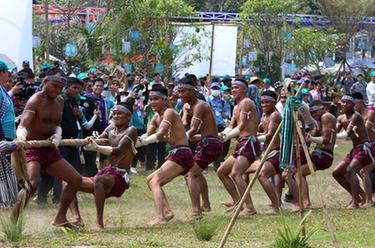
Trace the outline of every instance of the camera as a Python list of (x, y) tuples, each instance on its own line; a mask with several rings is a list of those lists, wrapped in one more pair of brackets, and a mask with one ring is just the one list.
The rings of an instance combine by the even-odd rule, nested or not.
[(26, 81), (30, 80), (30, 79), (27, 75), (20, 73), (22, 74), (18, 73), (13, 81), (14, 86), (15, 85), (22, 85), (22, 87), (21, 91), (15, 94), (16, 97), (21, 98), (27, 99), (29, 98), (36, 92), (38, 85), (34, 84), (31, 84)]

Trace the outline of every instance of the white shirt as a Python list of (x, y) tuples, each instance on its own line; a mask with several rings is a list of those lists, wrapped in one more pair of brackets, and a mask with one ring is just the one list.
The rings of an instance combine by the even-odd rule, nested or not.
[(370, 106), (374, 106), (375, 104), (375, 83), (371, 81), (367, 84), (366, 91), (366, 92), (369, 103)]

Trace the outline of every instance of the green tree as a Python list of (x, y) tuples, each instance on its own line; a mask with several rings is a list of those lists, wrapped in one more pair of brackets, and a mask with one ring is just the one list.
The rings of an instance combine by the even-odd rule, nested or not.
[[(301, 27), (292, 31), (293, 38), (289, 44), (289, 48), (294, 52), (296, 65), (301, 68), (311, 65), (314, 67), (313, 71), (315, 71), (319, 74), (321, 74), (319, 63), (323, 61), (326, 56), (333, 53), (339, 40), (339, 38), (333, 35), (334, 30), (318, 30), (314, 28), (308, 27)], [(308, 68), (306, 70), (310, 71)]]
[(281, 14), (286, 14), (294, 11), (295, 7), (295, 4), (293, 0), (249, 0), (242, 6), (241, 17), (243, 18), (244, 24), (242, 27), (251, 43), (258, 53), (258, 63), (264, 66), (263, 70), (260, 71), (259, 76), (267, 76), (274, 80), (278, 79), (280, 76), (280, 68), (283, 56), (284, 56), (286, 44), (283, 38), (284, 34), (291, 28), (286, 23)]

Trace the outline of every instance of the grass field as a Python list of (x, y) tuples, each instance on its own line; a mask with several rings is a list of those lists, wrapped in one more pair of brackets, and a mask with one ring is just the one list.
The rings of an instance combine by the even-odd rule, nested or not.
[[(86, 227), (78, 232), (64, 232), (50, 225), (57, 208), (53, 206), (46, 208), (40, 208), (33, 202), (27, 209), (25, 215), (26, 226), (25, 235), (19, 243), (11, 243), (0, 240), (0, 246), (37, 247), (180, 247), (217, 247), (231, 216), (219, 205), (220, 201), (228, 200), (229, 197), (213, 170), (207, 174), (212, 210), (203, 217), (217, 222), (219, 226), (218, 232), (211, 241), (200, 241), (195, 237), (192, 227), (192, 223), (186, 221), (191, 211), (190, 199), (182, 177), (177, 178), (164, 188), (177, 217), (164, 227), (149, 228), (146, 223), (153, 217), (154, 211), (150, 192), (145, 183), (146, 175), (142, 174), (132, 177), (130, 189), (119, 199), (114, 198), (107, 201), (105, 209), (105, 219), (106, 231), (96, 232), (92, 229), (95, 213), (94, 201), (91, 195), (79, 194), (81, 211), (85, 221)], [(342, 247), (375, 247), (375, 208), (352, 210), (347, 210), (343, 207), (350, 201), (349, 194), (343, 191), (330, 175), (334, 165), (331, 169), (318, 173), (318, 180), (331, 216), (337, 231), (337, 238)], [(253, 201), (259, 214), (251, 217), (240, 217), (236, 223), (228, 240), (226, 247), (267, 247), (274, 241), (277, 234), (277, 229), (281, 227), (284, 220), (293, 227), (297, 225), (300, 219), (300, 214), (290, 214), (285, 206), (283, 215), (272, 216), (264, 214), (270, 202), (257, 181), (252, 192)], [(316, 192), (314, 186), (310, 184), (311, 197), (314, 208), (306, 223), (308, 231), (313, 229), (317, 230), (311, 240), (312, 247), (333, 247), (319, 206)], [(339, 162), (350, 147), (349, 142), (339, 143), (335, 153), (335, 165)], [(8, 216), (8, 212), (2, 211), (2, 217)]]

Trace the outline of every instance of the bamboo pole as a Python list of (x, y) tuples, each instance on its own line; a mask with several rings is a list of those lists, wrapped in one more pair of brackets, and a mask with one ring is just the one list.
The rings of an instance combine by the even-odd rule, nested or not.
[[(294, 132), (296, 147), (296, 156), (298, 181), (298, 188), (299, 200), (300, 213), (301, 221), (304, 217), (304, 208), (302, 190), (302, 175), (301, 166), (300, 147), (300, 142), (297, 133), (297, 131), (296, 126)], [(302, 225), (302, 236), (305, 237), (306, 235), (306, 229), (305, 222), (303, 222)], [(298, 117), (297, 110), (294, 110), (294, 116), (295, 124), (297, 123), (298, 119)]]
[(320, 190), (316, 175), (312, 161), (309, 153), (305, 139), (301, 130), (298, 123), (296, 121), (295, 124), (298, 136), (303, 148), (307, 162), (312, 178), (313, 182), (318, 193), (320, 204), (322, 208), (323, 216), (324, 216), (327, 228), (330, 233), (334, 247), (336, 248), (340, 248), (341, 247), (337, 240), (334, 226), (330, 219), (328, 211), (326, 208), (322, 194), (321, 190)]
[(233, 226), (245, 201), (246, 196), (249, 194), (254, 184), (257, 179), (267, 157), (270, 152), (273, 145), (280, 131), (282, 124), (283, 123), (280, 123), (264, 154), (261, 159), (260, 164), (255, 173), (251, 181), (248, 185), (236, 209), (234, 214), (231, 219), (229, 224), (227, 227), (225, 232), (219, 245), (219, 248), (223, 248), (225, 244)]

